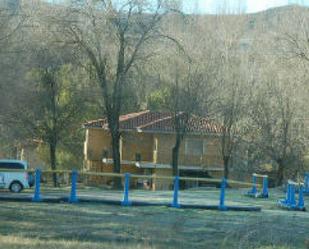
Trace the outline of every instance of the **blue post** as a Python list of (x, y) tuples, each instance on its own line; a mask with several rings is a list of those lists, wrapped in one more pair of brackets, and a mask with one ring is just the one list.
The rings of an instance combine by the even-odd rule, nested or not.
[(121, 203), (122, 206), (131, 206), (131, 201), (129, 201), (129, 191), (130, 179), (130, 175), (129, 173), (125, 173), (125, 177), (124, 190), (124, 194), (123, 201)]
[(251, 192), (254, 196), (255, 195), (257, 194), (257, 178), (255, 174), (253, 174), (252, 179), (253, 184)]
[(298, 205), (297, 205), (299, 209), (304, 209), (304, 195), (303, 197), (304, 186), (301, 184), (300, 183), (299, 192)]
[(289, 182), (287, 185), (287, 189), (285, 203), (288, 204), (290, 203), (290, 198), (291, 190), (290, 192), (291, 186)]
[(227, 183), (225, 178), (223, 176), (221, 184), (220, 196), (219, 207), (220, 212), (221, 211), (226, 211), (227, 209), (227, 207), (225, 205), (225, 190)]
[(290, 184), (290, 195), (289, 206), (290, 204), (293, 208), (294, 207), (296, 206), (295, 193), (295, 186), (294, 184)]
[(41, 175), (41, 171), (40, 169), (36, 169), (35, 172), (35, 190), (34, 195), (32, 199), (33, 202), (40, 202), (42, 200), (40, 194), (40, 185)]
[(269, 177), (265, 176), (263, 178), (263, 186), (262, 195), (264, 198), (268, 198), (269, 195), (268, 190), (268, 178)]
[(70, 204), (71, 203), (76, 203), (78, 202), (77, 193), (77, 184), (78, 172), (76, 170), (72, 170), (71, 181), (71, 191), (69, 199)]
[(175, 208), (179, 208), (180, 206), (179, 202), (178, 201), (179, 184), (179, 176), (175, 176), (174, 181), (174, 186), (173, 201), (171, 206)]

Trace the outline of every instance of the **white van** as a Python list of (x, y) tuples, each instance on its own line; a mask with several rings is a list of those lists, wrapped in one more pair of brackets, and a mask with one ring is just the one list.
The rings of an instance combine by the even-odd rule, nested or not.
[(21, 192), (24, 188), (29, 188), (29, 174), (26, 172), (15, 172), (13, 171), (22, 170), (26, 170), (28, 169), (28, 165), (26, 161), (16, 160), (0, 160), (0, 188), (3, 188), (8, 189), (12, 192), (17, 193)]

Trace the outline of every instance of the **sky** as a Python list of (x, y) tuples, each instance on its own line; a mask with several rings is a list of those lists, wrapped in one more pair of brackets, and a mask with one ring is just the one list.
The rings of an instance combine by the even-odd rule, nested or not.
[(198, 9), (199, 13), (209, 13), (213, 14), (223, 12), (221, 11), (226, 10), (229, 12), (239, 12), (239, 11), (247, 13), (253, 13), (265, 10), (271, 8), (276, 7), (285, 6), (289, 4), (298, 4), (306, 6), (309, 6), (309, 0), (184, 0), (184, 9), (188, 12), (193, 12)]

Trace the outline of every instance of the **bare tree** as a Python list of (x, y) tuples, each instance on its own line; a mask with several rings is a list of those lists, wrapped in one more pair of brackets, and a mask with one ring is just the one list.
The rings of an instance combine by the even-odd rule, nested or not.
[[(71, 131), (79, 127), (80, 117), (84, 112), (85, 106), (84, 107), (85, 100), (78, 90), (79, 83), (73, 76), (74, 66), (67, 64), (54, 64), (50, 63), (53, 59), (47, 55), (44, 59), (45, 63), (41, 60), (41, 66), (34, 68), (28, 73), (30, 81), (26, 83), (27, 87), (19, 98), (19, 102), (17, 103), (18, 109), (12, 110), (11, 114), (10, 123), (21, 130), (23, 139), (36, 139), (42, 142), (48, 146), (50, 166), (52, 170), (56, 170), (58, 166), (57, 159), (57, 150), (60, 144), (68, 137), (70, 137)], [(55, 187), (58, 186), (56, 173), (53, 173), (53, 182)], [(29, 96), (32, 98), (29, 102)], [(47, 64), (46, 61), (50, 62)]]
[(220, 109), (218, 115), (223, 127), (220, 139), (221, 151), (224, 167), (224, 177), (227, 178), (229, 177), (229, 169), (231, 161), (232, 156), (236, 149), (239, 142), (241, 142), (242, 132), (240, 127), (240, 123), (244, 116), (244, 106), (243, 91), (240, 90), (241, 86), (235, 84), (231, 84), (232, 88), (227, 88), (230, 90), (222, 100), (218, 101)]
[(305, 62), (309, 63), (309, 23), (308, 10), (300, 8), (295, 7), (291, 12), (291, 18), (284, 20), (281, 24), (277, 33), (276, 38), (279, 42), (277, 44), (282, 52), (285, 56), (287, 58), (291, 59), (296, 58), (304, 61)]
[[(245, 22), (245, 17), (240, 15), (236, 16), (228, 16), (218, 16), (216, 22), (220, 24), (220, 28), (215, 34), (215, 40), (217, 41), (218, 47), (216, 58), (216, 63), (218, 63), (218, 75), (215, 80), (217, 88), (217, 99), (215, 103), (215, 114), (219, 121), (220, 120), (223, 127), (220, 139), (220, 150), (224, 167), (224, 177), (227, 178), (229, 177), (232, 156), (236, 149), (238, 143), (242, 136), (240, 124), (245, 116), (245, 105), (247, 93), (246, 88), (247, 79), (245, 74), (247, 66), (246, 61), (242, 57), (246, 57), (246, 52), (241, 50), (240, 43), (243, 35), (243, 26)], [(235, 30), (231, 30), (231, 25), (236, 26)]]
[(282, 87), (282, 84), (278, 78), (272, 76), (273, 79), (271, 80), (259, 90), (254, 99), (255, 99), (251, 113), (251, 117), (253, 121), (252, 125), (255, 129), (255, 137), (253, 141), (263, 153), (267, 157), (277, 163), (277, 169), (276, 184), (281, 185), (282, 184), (286, 174), (291, 167), (295, 167), (292, 174), (299, 172), (305, 147), (304, 140), (297, 133), (295, 129), (293, 133), (293, 128), (296, 124), (297, 110), (297, 105), (293, 95), (293, 90), (289, 91), (287, 87)]
[(194, 114), (199, 114), (202, 99), (200, 94), (202, 86), (204, 83), (203, 79), (203, 75), (199, 73), (197, 69), (193, 69), (191, 64), (185, 72), (184, 76), (180, 77), (180, 69), (176, 67), (175, 74), (175, 84), (171, 88), (170, 102), (169, 109), (173, 114), (173, 123), (176, 135), (175, 138), (175, 143), (172, 149), (172, 161), (173, 175), (179, 175), (178, 164), (180, 147), (183, 140), (190, 128), (190, 122)]
[[(129, 82), (130, 76), (138, 65), (145, 62), (152, 53), (151, 49), (147, 50), (154, 41), (166, 36), (162, 32), (160, 28), (160, 23), (162, 19), (168, 12), (161, 1), (142, 1), (128, 0), (121, 3), (121, 5), (117, 4), (112, 1), (88, 1), (80, 8), (67, 8), (68, 12), (64, 18), (58, 22), (62, 27), (67, 38), (66, 43), (73, 44), (78, 51), (82, 59), (86, 57), (91, 69), (96, 75), (96, 79), (101, 89), (105, 107), (104, 114), (107, 118), (112, 141), (112, 149), (114, 168), (114, 172), (120, 172), (120, 155), (119, 148), (120, 144), (119, 117), (123, 109), (124, 88)], [(120, 184), (118, 180), (116, 187)]]
[(7, 3), (1, 3), (0, 6), (0, 53), (3, 52), (2, 49), (5, 46), (9, 46), (8, 42), (12, 36), (18, 32), (22, 26), (25, 20), (25, 16), (21, 12), (19, 8), (19, 4), (10, 7)]
[(17, 79), (20, 79), (20, 66), (17, 70), (17, 67), (19, 60), (22, 56), (14, 51), (18, 48), (18, 41), (21, 36), (21, 31), (22, 25), (25, 20), (25, 16), (20, 10), (18, 5), (11, 6), (6, 2), (0, 2), (0, 92), (7, 92), (7, 94), (3, 95), (0, 100), (0, 129), (7, 131), (0, 133), (1, 140), (5, 141), (7, 148), (10, 142), (14, 141), (14, 138), (10, 138), (6, 135), (10, 134), (7, 129), (6, 124), (6, 115), (9, 111), (12, 105), (11, 100), (11, 95), (13, 91), (19, 92), (17, 86), (16, 88)]

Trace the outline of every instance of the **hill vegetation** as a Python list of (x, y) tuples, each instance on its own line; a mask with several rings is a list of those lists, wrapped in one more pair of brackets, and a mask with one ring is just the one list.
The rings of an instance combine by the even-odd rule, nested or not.
[(8, 5), (0, 5), (0, 137), (0, 150), (5, 157), (16, 157), (16, 149), (35, 140), (40, 144), (38, 153), (52, 168), (82, 166), (82, 148), (84, 136), (81, 125), (84, 121), (104, 116), (108, 117), (113, 138), (114, 158), (119, 158), (119, 134), (117, 117), (121, 114), (146, 109), (177, 112), (185, 111), (190, 115), (206, 115), (221, 122), (226, 128), (222, 134), (221, 151), (227, 177), (230, 171), (245, 173), (260, 170), (262, 164), (271, 164), (277, 175), (279, 185), (287, 175), (291, 178), (304, 171), (306, 166), (305, 155), (308, 150), (309, 120), (307, 101), (309, 94), (308, 76), (309, 56), (309, 9), (293, 6), (271, 9), (257, 14), (221, 15), (185, 15), (167, 5), (149, 6), (146, 1), (127, 1), (128, 5), (120, 9), (111, 5), (97, 6), (94, 0), (84, 5), (55, 5), (38, 1), (22, 1), (13, 8)]

